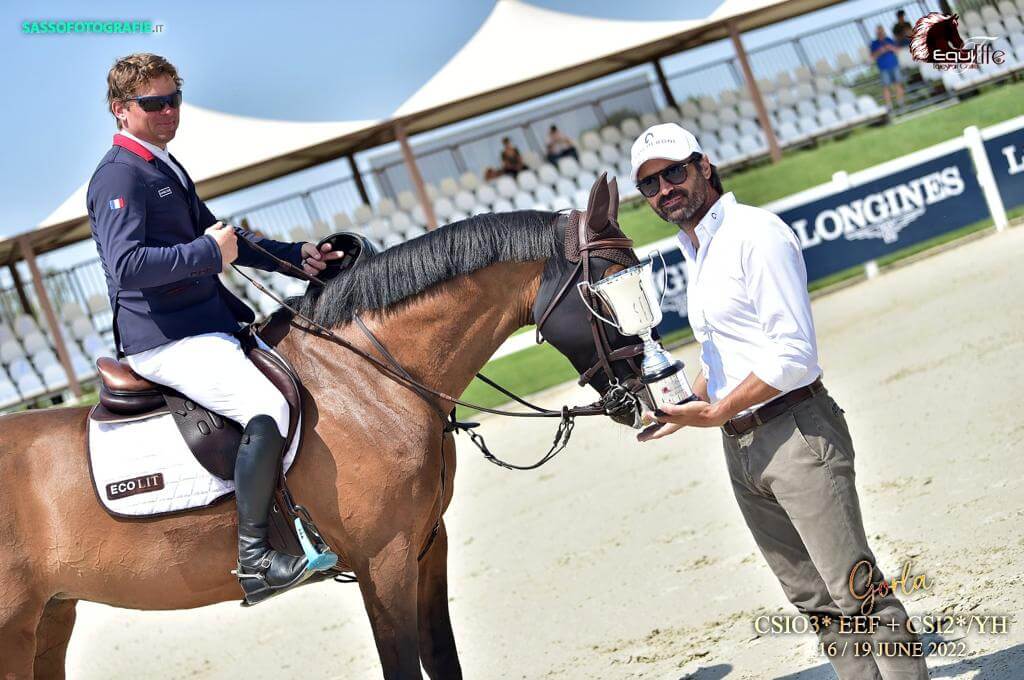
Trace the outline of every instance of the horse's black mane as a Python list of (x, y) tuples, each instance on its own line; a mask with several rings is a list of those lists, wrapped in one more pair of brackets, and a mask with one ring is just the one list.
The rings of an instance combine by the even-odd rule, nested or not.
[(384, 310), (440, 283), (499, 262), (521, 262), (551, 258), (563, 251), (563, 233), (555, 227), (556, 213), (533, 211), (482, 214), (446, 226), (362, 260), (342, 275), (328, 282), (324, 287), (310, 286), (305, 295), (289, 302), (303, 314), (327, 328), (349, 323), (356, 313), (372, 310)]

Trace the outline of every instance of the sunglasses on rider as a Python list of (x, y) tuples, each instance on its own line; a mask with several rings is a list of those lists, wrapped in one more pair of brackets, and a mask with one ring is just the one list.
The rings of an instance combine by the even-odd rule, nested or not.
[(137, 103), (141, 109), (147, 112), (155, 112), (162, 111), (165, 106), (170, 106), (173, 110), (179, 108), (182, 100), (182, 93), (180, 89), (172, 94), (166, 95), (143, 96), (128, 98), (123, 101), (133, 101)]
[(660, 180), (662, 177), (669, 183), (673, 185), (681, 185), (686, 181), (687, 175), (687, 166), (699, 158), (699, 155), (694, 155), (685, 161), (668, 166), (661, 171), (645, 177), (637, 181), (636, 186), (640, 193), (645, 197), (650, 198), (654, 196), (659, 192), (661, 184)]

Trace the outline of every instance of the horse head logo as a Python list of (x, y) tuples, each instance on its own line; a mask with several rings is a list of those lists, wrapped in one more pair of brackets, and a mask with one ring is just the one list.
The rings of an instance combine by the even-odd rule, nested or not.
[[(971, 51), (964, 48), (964, 42), (959, 33), (957, 14), (947, 15), (937, 12), (931, 12), (918, 19), (913, 29), (913, 36), (910, 46), (910, 53), (915, 61), (926, 63), (936, 63), (940, 62), (934, 56), (936, 51), (944, 53), (957, 52), (957, 60), (968, 60)], [(947, 59), (941, 61), (951, 61)]]

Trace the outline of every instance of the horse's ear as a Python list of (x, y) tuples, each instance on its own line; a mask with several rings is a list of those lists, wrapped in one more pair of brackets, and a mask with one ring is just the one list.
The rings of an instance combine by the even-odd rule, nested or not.
[(608, 189), (610, 196), (610, 200), (609, 215), (613, 220), (617, 220), (619, 205), (619, 194), (617, 186), (617, 179), (614, 177), (608, 181)]
[(587, 208), (587, 224), (593, 233), (600, 233), (608, 223), (608, 214), (610, 203), (609, 191), (606, 179), (606, 173), (602, 173), (595, 181), (590, 192)]

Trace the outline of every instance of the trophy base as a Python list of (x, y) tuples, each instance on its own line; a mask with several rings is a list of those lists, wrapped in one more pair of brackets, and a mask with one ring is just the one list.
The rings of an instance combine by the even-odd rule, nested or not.
[(658, 382), (675, 374), (683, 369), (684, 365), (682, 361), (676, 360), (663, 368), (655, 372), (641, 376), (641, 382), (647, 385)]

